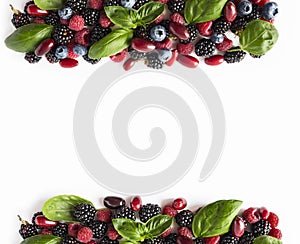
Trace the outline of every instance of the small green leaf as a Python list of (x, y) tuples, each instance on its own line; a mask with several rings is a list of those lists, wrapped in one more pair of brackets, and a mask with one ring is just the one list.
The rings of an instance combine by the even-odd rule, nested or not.
[(38, 234), (40, 235), (36, 235), (25, 239), (19, 244), (60, 244), (62, 240), (61, 239), (60, 237), (51, 235), (46, 235)]
[(136, 10), (125, 8), (121, 6), (106, 6), (104, 9), (107, 16), (114, 24), (122, 28), (135, 28), (137, 27), (137, 23), (139, 18), (137, 13)]
[(35, 24), (31, 23), (33, 24), (28, 24), (18, 28), (9, 36), (5, 39), (5, 43), (7, 47), (15, 51), (25, 53), (34, 51), (35, 49), (40, 43), (43, 40), (51, 37), (51, 31), (52, 33), (54, 27), (52, 25), (42, 24)]
[(148, 234), (149, 234), (154, 238), (158, 237), (159, 236), (167, 230), (173, 225), (173, 219), (171, 216), (167, 215), (157, 215), (148, 220), (145, 224), (148, 230)]
[(131, 40), (133, 36), (133, 30), (129, 29), (116, 29), (102, 39), (92, 45), (90, 48), (88, 56), (93, 59), (97, 59), (110, 56), (115, 54), (121, 51), (129, 46), (131, 42)]
[(67, 0), (34, 0), (34, 2), (40, 9), (47, 10), (57, 10), (62, 8), (63, 6), (64, 8), (65, 2)]
[(134, 243), (142, 241), (145, 239), (145, 233), (147, 232), (146, 227), (142, 224), (134, 221), (130, 219), (122, 218), (117, 218), (112, 220), (112, 223), (117, 232), (124, 238), (129, 241)]
[(222, 14), (223, 9), (227, 1), (228, 0), (203, 0), (199, 1), (193, 0), (188, 0), (185, 2), (184, 15), (184, 16), (188, 24), (196, 23), (200, 23), (210, 21), (219, 18)]
[(138, 9), (138, 13), (140, 17), (140, 25), (145, 26), (143, 25), (149, 24), (156, 20), (164, 11), (166, 5), (160, 2), (154, 2), (152, 1), (145, 4)]
[(205, 206), (198, 211), (194, 217), (192, 224), (192, 230), (196, 238), (197, 237), (209, 237), (223, 234), (229, 231), (231, 223), (238, 213), (241, 205), (243, 201), (235, 200), (220, 200), (215, 202), (214, 202)]
[(44, 203), (42, 209), (43, 214), (49, 219), (51, 220), (58, 221), (65, 221), (67, 222), (76, 221), (76, 220), (73, 216), (75, 206), (83, 203), (87, 203), (91, 205), (94, 205), (89, 201), (87, 200), (77, 196), (71, 195), (60, 195), (51, 198)]
[(247, 24), (245, 30), (241, 33), (239, 41), (242, 48), (244, 50), (252, 54), (256, 55), (260, 55), (264, 54), (272, 48), (276, 43), (279, 35), (277, 30), (274, 25), (266, 21), (260, 20), (253, 20)]
[(261, 235), (263, 236), (260, 236), (254, 239), (254, 240), (253, 244), (282, 244), (282, 241), (278, 239), (271, 236), (265, 235)]

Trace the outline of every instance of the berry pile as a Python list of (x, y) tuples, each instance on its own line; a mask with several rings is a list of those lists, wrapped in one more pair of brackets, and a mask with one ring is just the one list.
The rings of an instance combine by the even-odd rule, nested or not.
[[(154, 244), (174, 244), (178, 243), (187, 244), (252, 244), (256, 238), (268, 238), (262, 243), (280, 243), (282, 236), (281, 231), (278, 227), (279, 219), (277, 215), (264, 207), (252, 207), (242, 210), (238, 207), (243, 203), (237, 200), (221, 200), (207, 205), (201, 206), (196, 210), (187, 209), (187, 201), (183, 198), (177, 198), (161, 206), (154, 203), (142, 203), (141, 196), (133, 196), (128, 204), (123, 198), (115, 196), (104, 197), (103, 208), (96, 209), (92, 203), (76, 196), (70, 195), (62, 195), (49, 199), (43, 206), (42, 211), (34, 214), (30, 223), (19, 218), (22, 223), (19, 232), (23, 239), (26, 239), (27, 243), (34, 243), (38, 240), (51, 239), (56, 243), (69, 244), (78, 244), (82, 243), (95, 244), (116, 244), (124, 241)], [(63, 214), (59, 210), (59, 206), (63, 206)]]
[[(64, 1), (64, 6), (51, 6), (51, 10), (47, 10), (47, 1), (39, 0), (36, 5), (33, 0), (26, 3), (23, 12), (12, 7), (13, 13), (12, 24), (23, 34), (32, 33), (35, 28), (43, 28), (48, 31), (44, 38), (39, 37), (29, 48), (27, 44), (21, 48), (15, 46), (15, 39), (20, 37), (16, 33), (6, 39), (6, 45), (13, 50), (25, 53), (25, 59), (30, 63), (38, 63), (44, 56), (49, 63), (59, 63), (61, 67), (70, 68), (77, 66), (79, 58), (91, 64), (96, 64), (104, 57), (108, 57), (115, 62), (123, 62), (123, 69), (130, 70), (136, 62), (141, 61), (149, 68), (160, 69), (166, 66), (172, 66), (175, 60), (189, 68), (196, 68), (200, 61), (213, 66), (223, 63), (236, 63), (242, 61), (249, 52), (251, 58), (259, 58), (272, 48), (278, 37), (277, 31), (273, 25), (274, 19), (278, 12), (278, 7), (276, 3), (269, 0), (235, 0), (221, 1), (215, 6), (208, 1), (208, 5), (222, 10), (217, 13), (207, 13), (197, 5), (192, 5), (194, 1), (176, 0), (68, 0)], [(243, 31), (248, 32), (244, 36), (249, 37), (249, 32), (254, 39), (258, 33), (265, 30), (269, 31), (266, 39), (256, 40), (253, 47), (253, 41), (243, 37)], [(195, 14), (197, 10), (204, 19), (195, 19)], [(136, 15), (150, 12), (151, 16), (140, 16), (140, 21)], [(120, 13), (125, 20), (119, 20)], [(241, 44), (239, 38), (243, 39)], [(161, 5), (151, 5), (153, 3)], [(253, 25), (248, 24), (253, 21)], [(35, 24), (40, 26), (31, 26)]]

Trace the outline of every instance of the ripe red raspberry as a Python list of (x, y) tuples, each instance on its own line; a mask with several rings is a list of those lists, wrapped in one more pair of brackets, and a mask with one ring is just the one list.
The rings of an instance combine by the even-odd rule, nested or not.
[(192, 239), (193, 238), (193, 234), (191, 230), (187, 227), (179, 227), (178, 230), (177, 229), (179, 235)]
[(213, 236), (215, 237), (210, 237), (204, 238), (204, 240), (205, 244), (218, 244), (220, 241), (220, 236)]
[(117, 240), (120, 236), (113, 226), (111, 224), (108, 228), (107, 233), (108, 238), (111, 240)]
[(96, 214), (97, 219), (104, 222), (109, 223), (111, 222), (112, 213), (110, 209), (106, 208), (99, 210), (98, 211)]
[(178, 43), (177, 45), (177, 49), (179, 54), (188, 55), (192, 53), (194, 49), (194, 47), (192, 43), (182, 44), (184, 43)]
[(120, 62), (124, 61), (125, 57), (126, 59), (127, 53), (128, 53), (126, 49), (125, 49), (120, 52), (114, 55), (112, 55), (111, 54), (110, 59), (115, 62)]
[(69, 25), (69, 19), (64, 19), (60, 18), (60, 23), (67, 26)]
[(173, 44), (171, 39), (170, 38), (166, 38), (164, 41), (160, 42), (155, 42), (154, 45), (155, 43), (155, 48), (158, 49), (171, 49)]
[(75, 38), (74, 36), (75, 42), (75, 43), (79, 44), (83, 46), (89, 46), (90, 42), (90, 33), (89, 29), (85, 28), (84, 29), (75, 33)]
[(101, 13), (99, 20), (100, 25), (104, 28), (106, 28), (112, 26), (113, 24), (110, 19), (109, 19), (105, 13), (104, 11), (103, 13)]
[(166, 230), (161, 236), (164, 238), (166, 237), (173, 232), (173, 228), (170, 228)]
[(269, 216), (267, 219), (268, 223), (269, 221), (271, 225), (271, 228), (275, 228), (277, 227), (279, 222), (279, 218), (275, 213), (271, 212), (270, 211)]
[(173, 22), (180, 24), (183, 24), (181, 25), (185, 24), (185, 20), (183, 16), (179, 13), (174, 13), (170, 15), (170, 20)]
[(78, 223), (69, 223), (68, 226), (68, 235), (72, 236), (73, 237), (77, 237), (78, 232), (79, 230), (82, 226)]
[(162, 213), (166, 215), (168, 215), (174, 217), (177, 215), (178, 211), (171, 206), (172, 205), (168, 205), (164, 207)]
[(83, 243), (87, 243), (91, 241), (93, 237), (93, 231), (88, 227), (83, 227), (78, 231), (77, 238), (78, 240)]
[(82, 16), (78, 15), (74, 15), (70, 20), (69, 23), (69, 27), (71, 30), (78, 31), (82, 30), (84, 27), (84, 20)]
[(216, 48), (220, 51), (226, 51), (230, 49), (233, 45), (233, 44), (232, 40), (229, 39), (225, 36), (227, 35), (224, 35), (224, 39), (222, 43), (216, 44)]
[(259, 211), (257, 208), (251, 207), (247, 209), (242, 213), (242, 215), (244, 218), (248, 223), (253, 224), (259, 221), (260, 220), (260, 216)]
[(267, 208), (263, 207), (261, 207), (260, 209), (259, 207), (259, 212), (262, 219), (267, 220), (268, 216), (269, 216), (269, 212)]
[(103, 0), (88, 0), (88, 6), (93, 9), (99, 10), (102, 9), (103, 5)]
[(268, 235), (269, 235), (280, 240), (282, 239), (282, 233), (280, 229), (275, 228), (271, 229), (271, 230)]
[(73, 49), (75, 45), (75, 43), (72, 43), (68, 45), (68, 58), (75, 59), (79, 57), (79, 55), (74, 53)]

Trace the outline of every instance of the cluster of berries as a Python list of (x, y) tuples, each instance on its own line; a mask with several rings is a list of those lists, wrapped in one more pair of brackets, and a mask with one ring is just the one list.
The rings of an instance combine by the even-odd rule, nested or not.
[(280, 240), (283, 236), (278, 228), (279, 217), (274, 213), (269, 211), (264, 207), (259, 208), (251, 207), (243, 211), (236, 215), (230, 226), (230, 230), (225, 234), (204, 238), (194, 237), (191, 226), (195, 215), (200, 208), (194, 212), (187, 208), (187, 201), (183, 198), (177, 198), (162, 206), (152, 203), (143, 204), (140, 196), (135, 196), (131, 198), (130, 203), (126, 203), (124, 199), (114, 196), (109, 196), (104, 198), (103, 202), (104, 208), (98, 210), (90, 204), (86, 203), (79, 204), (74, 207), (73, 214), (76, 222), (53, 221), (46, 218), (42, 212), (35, 213), (32, 218), (32, 223), (28, 223), (19, 217), (22, 222), (19, 232), (24, 239), (37, 235), (51, 235), (61, 237), (61, 244), (78, 244), (83, 243), (94, 244), (98, 243), (105, 244), (116, 244), (122, 241), (122, 236), (117, 232), (111, 221), (117, 218), (128, 219), (145, 223), (153, 217), (161, 214), (170, 216), (175, 219), (173, 225), (169, 228), (161, 235), (153, 239), (147, 239), (142, 242), (146, 244), (194, 244), (253, 244), (254, 239), (262, 235), (266, 235), (271, 236)]
[[(137, 61), (143, 61), (149, 68), (160, 69), (165, 65), (170, 66), (176, 61), (188, 67), (195, 68), (202, 59), (207, 65), (218, 65), (224, 62), (231, 63), (239, 62), (244, 59), (246, 52), (233, 42), (245, 28), (248, 23), (259, 18), (272, 23), (278, 12), (278, 7), (276, 3), (269, 0), (229, 0), (225, 5), (222, 12), (222, 16), (214, 20), (196, 24), (187, 24), (184, 14), (186, 0), (154, 0), (166, 4), (165, 12), (152, 23), (134, 28), (134, 34), (130, 46), (122, 51), (109, 57), (113, 61), (122, 63), (125, 70), (132, 68)], [(59, 63), (62, 67), (69, 68), (77, 66), (79, 57), (92, 64), (98, 63), (100, 59), (91, 59), (88, 54), (90, 47), (110, 33), (115, 26), (107, 16), (104, 10), (104, 6), (121, 6), (125, 8), (138, 9), (151, 0), (65, 0), (65, 6), (58, 10), (42, 10), (32, 1), (27, 2), (23, 12), (15, 9), (11, 6), (14, 13), (12, 20), (13, 25), (17, 28), (30, 23), (42, 23), (54, 26), (51, 37), (42, 41), (35, 51), (26, 53), (24, 58), (30, 63), (38, 63), (44, 55), (50, 63)], [(249, 54), (256, 59), (262, 55)]]

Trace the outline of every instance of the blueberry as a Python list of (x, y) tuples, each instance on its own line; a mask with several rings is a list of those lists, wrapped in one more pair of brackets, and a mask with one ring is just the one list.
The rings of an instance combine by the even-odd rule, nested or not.
[(68, 48), (65, 46), (58, 46), (55, 51), (55, 56), (59, 59), (63, 59), (68, 57)]
[(161, 49), (157, 51), (158, 53), (158, 59), (164, 63), (168, 61), (172, 58), (172, 51), (168, 49)]
[(262, 17), (267, 20), (270, 20), (275, 18), (275, 17), (278, 13), (278, 7), (277, 3), (273, 2), (267, 2), (267, 4), (266, 2), (262, 8)]
[(237, 10), (238, 8), (238, 14), (242, 16), (244, 16), (250, 14), (252, 11), (252, 3), (247, 0), (245, 0), (241, 1), (238, 5)]
[(151, 38), (155, 41), (159, 41), (158, 42), (162, 41), (166, 38), (167, 34), (166, 28), (165, 27), (161, 25), (158, 25), (151, 28), (150, 33)]
[(78, 44), (73, 47), (73, 52), (78, 55), (81, 56), (83, 56), (87, 54), (87, 48), (84, 46)]
[(223, 34), (213, 33), (210, 39), (211, 39), (211, 41), (217, 44), (222, 43), (224, 40), (224, 36)]
[(121, 0), (121, 5), (126, 8), (132, 8), (136, 2), (136, 0)]
[(69, 7), (65, 7), (63, 8), (58, 10), (58, 14), (60, 18), (66, 20), (71, 18), (72, 16), (72, 9)]

